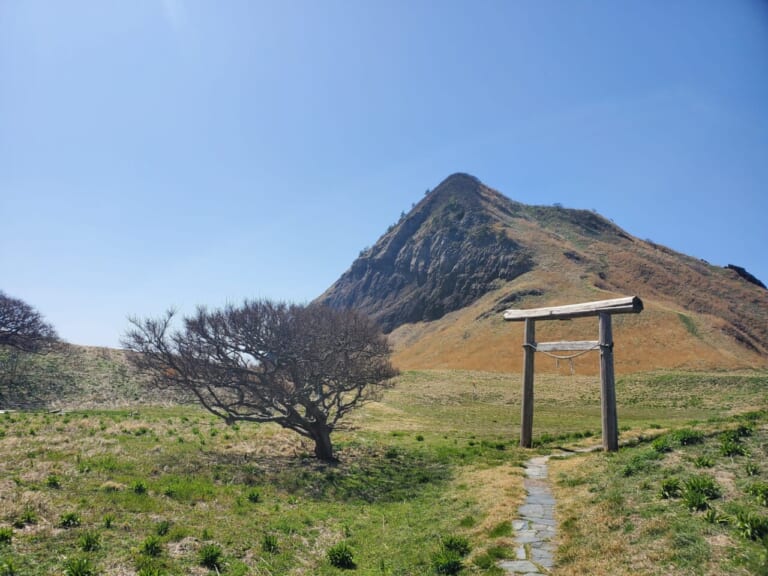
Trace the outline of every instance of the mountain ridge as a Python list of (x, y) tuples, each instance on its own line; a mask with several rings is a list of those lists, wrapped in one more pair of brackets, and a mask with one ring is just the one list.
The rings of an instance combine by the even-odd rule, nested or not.
[[(597, 212), (552, 206), (527, 205), (510, 199), (468, 174), (456, 173), (445, 179), (354, 261), (349, 269), (316, 300), (336, 307), (356, 307), (377, 319), (396, 344), (397, 357), (405, 367), (477, 367), (469, 351), (481, 341), (486, 348), (498, 350), (490, 335), (501, 330), (498, 317), (505, 307), (533, 307), (602, 299), (620, 295), (638, 295), (651, 305), (638, 324), (639, 333), (645, 331), (670, 350), (680, 341), (696, 352), (681, 355), (665, 354), (660, 362), (632, 360), (639, 367), (768, 367), (768, 293), (757, 279), (738, 266), (719, 267), (632, 235)], [(462, 345), (450, 350), (435, 334), (457, 323), (463, 327)], [(513, 368), (517, 361), (489, 362), (504, 370)]]

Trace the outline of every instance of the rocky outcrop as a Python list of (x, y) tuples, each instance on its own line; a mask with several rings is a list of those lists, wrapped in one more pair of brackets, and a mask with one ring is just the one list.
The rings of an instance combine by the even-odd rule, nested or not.
[(474, 177), (457, 173), (447, 179), (431, 192), (406, 216), (373, 246), (361, 255), (333, 286), (317, 300), (335, 307), (355, 307), (364, 311), (379, 321), (386, 332), (404, 323), (434, 320), (449, 312), (463, 308), (502, 282), (513, 279), (533, 268), (532, 254), (508, 236), (504, 226), (494, 215), (497, 210), (514, 211), (514, 204), (484, 186)]

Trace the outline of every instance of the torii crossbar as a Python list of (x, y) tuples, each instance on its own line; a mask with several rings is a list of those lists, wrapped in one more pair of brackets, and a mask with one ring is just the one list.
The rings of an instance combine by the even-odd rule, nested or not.
[[(532, 446), (533, 405), (534, 393), (534, 352), (539, 351), (566, 351), (600, 349), (600, 357), (602, 425), (603, 448), (607, 451), (618, 451), (618, 431), (613, 354), (613, 342), (611, 316), (615, 314), (638, 313), (643, 310), (643, 304), (639, 297), (635, 296), (579, 304), (524, 310), (509, 309), (504, 312), (503, 316), (506, 321), (525, 321), (524, 345), (524, 357), (520, 446), (528, 448)], [(563, 320), (597, 315), (599, 319), (599, 341), (558, 342), (538, 343), (535, 340), (535, 320)]]

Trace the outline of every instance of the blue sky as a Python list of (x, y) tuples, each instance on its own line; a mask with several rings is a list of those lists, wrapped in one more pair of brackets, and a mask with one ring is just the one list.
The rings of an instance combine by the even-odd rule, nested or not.
[(718, 265), (739, 264), (768, 283), (768, 3), (760, 0), (588, 1), (561, 0), (383, 1), (0, 0), (0, 289), (37, 307), (70, 343), (117, 346), (129, 315), (155, 316), (172, 305), (187, 313), (199, 304), (216, 306), (254, 296), (305, 302), (319, 295), (410, 206), (452, 172), (469, 172), (516, 201), (596, 210), (632, 233)]

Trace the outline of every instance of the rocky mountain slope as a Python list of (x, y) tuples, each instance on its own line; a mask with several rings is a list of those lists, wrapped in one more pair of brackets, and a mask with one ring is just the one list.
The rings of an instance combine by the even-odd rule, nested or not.
[[(337, 307), (355, 306), (380, 321), (397, 347), (396, 361), (402, 368), (461, 368), (507, 370), (519, 368), (520, 326), (502, 322), (501, 312), (508, 307), (526, 308), (595, 300), (624, 295), (639, 295), (647, 308), (640, 316), (622, 317), (615, 328), (617, 369), (643, 370), (674, 367), (705, 369), (768, 366), (768, 292), (757, 279), (738, 266), (718, 267), (633, 236), (595, 212), (552, 206), (532, 206), (513, 201), (467, 174), (455, 174), (444, 180), (357, 260), (318, 300)], [(554, 339), (594, 339), (596, 330), (589, 318), (566, 323), (543, 323), (538, 339), (551, 332)]]

